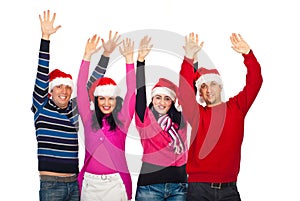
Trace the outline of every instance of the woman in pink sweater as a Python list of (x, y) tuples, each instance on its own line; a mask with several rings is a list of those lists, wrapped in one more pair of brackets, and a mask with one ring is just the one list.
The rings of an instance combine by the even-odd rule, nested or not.
[(97, 47), (100, 38), (95, 35), (92, 39), (89, 39), (86, 45), (85, 52), (80, 68), (77, 85), (78, 109), (84, 127), (85, 145), (85, 158), (83, 167), (78, 177), (81, 194), (81, 200), (108, 200), (112, 201), (129, 200), (132, 198), (132, 183), (125, 156), (125, 141), (128, 129), (134, 114), (135, 104), (135, 87), (136, 81), (133, 60), (133, 43), (130, 39), (126, 39), (123, 43), (122, 48), (120, 46), (120, 52), (124, 57), (126, 61), (126, 77), (127, 91), (124, 100), (119, 96), (120, 90), (114, 81), (110, 78), (104, 77), (110, 53), (119, 45), (118, 41), (120, 37), (117, 33), (112, 36), (110, 31), (110, 39), (105, 43), (102, 38), (102, 44), (104, 52), (88, 83), (87, 80), (89, 72), (90, 58), (98, 50)]
[(187, 176), (186, 172), (187, 150), (187, 125), (181, 113), (175, 106), (177, 95), (177, 86), (169, 80), (164, 78), (160, 78), (151, 91), (151, 103), (147, 106), (146, 94), (145, 69), (145, 58), (151, 50), (150, 38), (146, 36), (141, 41), (139, 47), (137, 63), (137, 99), (135, 121), (137, 130), (138, 130), (143, 148), (142, 165), (138, 179), (135, 199), (138, 201), (185, 201), (187, 189)]

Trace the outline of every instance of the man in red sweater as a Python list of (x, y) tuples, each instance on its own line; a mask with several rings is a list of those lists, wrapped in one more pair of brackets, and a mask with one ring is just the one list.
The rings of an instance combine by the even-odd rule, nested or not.
[[(222, 79), (216, 69), (199, 68), (195, 74), (193, 70), (193, 58), (202, 48), (203, 42), (199, 44), (198, 39), (198, 35), (191, 33), (186, 39), (184, 48), (185, 54), (180, 73), (179, 85), (180, 101), (184, 114), (192, 128), (191, 143), (188, 154), (187, 170), (188, 176), (188, 189), (187, 200), (192, 201), (234, 201), (241, 200), (236, 184), (238, 174), (240, 168), (241, 148), (244, 132), (244, 122), (247, 112), (254, 101), (260, 89), (263, 82), (260, 65), (249, 46), (240, 35), (233, 33), (230, 38), (233, 50), (241, 54), (244, 58), (244, 63), (247, 69), (246, 84), (241, 92), (227, 101), (224, 101)], [(193, 82), (197, 88), (197, 94), (196, 96), (200, 98), (199, 102), (205, 103), (204, 107), (196, 101)]]

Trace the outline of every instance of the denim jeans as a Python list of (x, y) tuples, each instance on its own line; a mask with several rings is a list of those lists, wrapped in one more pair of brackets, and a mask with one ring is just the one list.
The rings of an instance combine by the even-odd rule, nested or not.
[(78, 183), (77, 181), (69, 182), (48, 181), (42, 181), (41, 179), (40, 184), (40, 189), (39, 193), (40, 201), (78, 201), (80, 200), (79, 195), (79, 190)]
[(193, 182), (188, 183), (187, 201), (241, 201), (241, 199), (236, 185), (232, 185), (218, 188), (214, 187), (212, 187), (210, 183), (194, 182)]
[(155, 184), (144, 186), (138, 186), (137, 189), (136, 194), (136, 198), (135, 196), (136, 201), (185, 201), (186, 199), (187, 187), (187, 183), (165, 183), (163, 184)]

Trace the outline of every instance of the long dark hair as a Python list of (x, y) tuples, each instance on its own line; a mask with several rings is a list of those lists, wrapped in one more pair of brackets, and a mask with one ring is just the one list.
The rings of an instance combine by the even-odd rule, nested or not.
[[(186, 124), (183, 117), (182, 112), (179, 112), (176, 108), (174, 103), (173, 100), (170, 108), (167, 113), (169, 117), (170, 117), (173, 122), (179, 125), (179, 129), (183, 128)], [(154, 109), (153, 104), (152, 102), (151, 102), (148, 107), (149, 107), (156, 119), (157, 121), (158, 119), (160, 114)]]
[[(122, 123), (118, 118), (118, 114), (120, 111), (122, 107), (123, 100), (121, 97), (117, 96), (116, 99), (116, 106), (112, 112), (112, 113), (107, 116), (106, 118), (110, 127), (110, 129), (111, 131), (116, 129), (117, 128), (117, 124), (122, 124)], [(105, 115), (100, 109), (98, 105), (98, 98), (97, 95), (94, 99), (95, 111), (93, 115), (93, 117), (92, 128), (96, 130), (102, 128), (103, 126), (103, 125), (102, 121)]]

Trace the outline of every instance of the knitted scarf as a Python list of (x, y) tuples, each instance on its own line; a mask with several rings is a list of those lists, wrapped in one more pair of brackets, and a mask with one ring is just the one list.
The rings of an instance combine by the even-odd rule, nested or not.
[(184, 152), (184, 143), (183, 143), (181, 138), (177, 132), (179, 127), (176, 123), (172, 122), (172, 119), (166, 114), (158, 118), (158, 123), (164, 131), (168, 133), (172, 141), (168, 145), (172, 147), (175, 154), (180, 154)]

